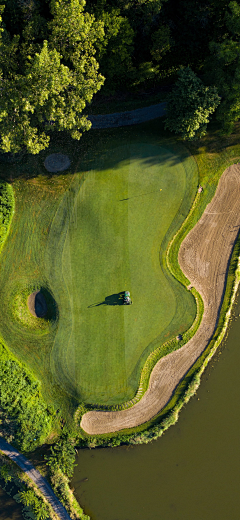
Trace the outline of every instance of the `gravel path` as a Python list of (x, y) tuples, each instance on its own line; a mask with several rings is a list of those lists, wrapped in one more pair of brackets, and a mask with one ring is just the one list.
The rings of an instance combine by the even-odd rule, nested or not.
[(92, 115), (87, 118), (92, 122), (92, 129), (101, 129), (113, 127), (118, 127), (125, 126), (134, 125), (161, 117), (166, 114), (166, 101), (158, 104), (134, 110), (116, 113), (101, 115)]
[(52, 489), (45, 478), (41, 475), (39, 471), (35, 469), (33, 465), (22, 455), (13, 447), (4, 440), (5, 439), (0, 438), (0, 450), (5, 454), (19, 466), (38, 487), (41, 492), (51, 505), (53, 509), (57, 514), (61, 520), (71, 520), (69, 515), (54, 493)]
[(101, 434), (137, 426), (149, 420), (160, 412), (170, 399), (179, 383), (207, 346), (215, 330), (221, 306), (227, 274), (228, 266), (234, 244), (240, 230), (240, 165), (233, 165), (223, 173), (218, 185), (215, 195), (198, 222), (182, 242), (179, 253), (179, 263), (182, 271), (201, 295), (204, 302), (204, 312), (200, 326), (193, 338), (178, 350), (166, 356), (157, 362), (152, 372), (148, 389), (141, 400), (131, 408), (116, 412), (102, 412), (94, 411), (84, 414), (80, 425), (88, 434)]

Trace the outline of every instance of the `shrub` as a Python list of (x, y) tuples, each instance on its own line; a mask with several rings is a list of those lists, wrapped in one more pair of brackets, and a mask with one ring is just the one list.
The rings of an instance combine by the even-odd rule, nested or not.
[(7, 351), (0, 343), (0, 406), (2, 410), (16, 422), (16, 434), (15, 438), (22, 451), (29, 451), (34, 450), (37, 446), (42, 444), (50, 432), (51, 428), (52, 420), (51, 414), (48, 412), (47, 407), (40, 394), (40, 385)]
[(207, 124), (209, 121), (209, 115), (215, 111), (220, 102), (216, 87), (206, 87), (202, 82), (190, 68), (186, 67), (178, 72), (179, 77), (172, 91), (167, 98), (167, 117), (164, 129), (168, 129), (173, 132), (180, 135), (185, 140), (190, 140), (194, 138), (202, 137), (206, 132)]

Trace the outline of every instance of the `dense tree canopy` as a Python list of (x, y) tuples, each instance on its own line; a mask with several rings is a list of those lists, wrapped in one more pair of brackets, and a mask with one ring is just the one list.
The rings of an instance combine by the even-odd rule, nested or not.
[(192, 139), (198, 137), (202, 137), (206, 132), (207, 123), (209, 122), (209, 115), (212, 114), (220, 103), (220, 97), (218, 96), (216, 87), (211, 87), (205, 86), (202, 82), (189, 67), (179, 70), (178, 79), (172, 91), (168, 96), (167, 103), (167, 115), (165, 127), (179, 135), (184, 139)]
[(231, 1), (225, 13), (224, 17), (226, 29), (225, 33), (218, 40), (210, 42), (210, 50), (211, 54), (208, 60), (206, 60), (206, 68), (208, 71), (208, 78), (210, 82), (218, 85), (218, 89), (223, 99), (217, 113), (217, 118), (222, 124), (224, 131), (229, 133), (233, 128), (234, 122), (240, 118), (240, 5), (235, 1)]
[(216, 87), (221, 98), (216, 114), (225, 131), (230, 131), (234, 123), (240, 116), (240, 90), (239, 85), (240, 63), (239, 59), (240, 31), (240, 2), (225, 0), (50, 0), (3, 0), (0, 11), (2, 17), (0, 37), (0, 72), (1, 82), (0, 99), (0, 150), (16, 153), (24, 147), (31, 153), (37, 153), (48, 146), (52, 131), (67, 131), (75, 139), (79, 139), (82, 133), (91, 127), (84, 110), (99, 90), (106, 95), (110, 93), (147, 90), (173, 84), (176, 80), (178, 71), (189, 66), (207, 87)]
[(48, 11), (42, 12), (35, 0), (29, 0), (19, 3), (11, 1), (14, 8), (12, 12), (9, 5), (4, 19), (4, 6), (2, 6), (2, 18), (0, 50), (0, 75), (1, 79), (0, 106), (0, 121), (1, 147), (3, 151), (16, 153), (24, 147), (31, 153), (37, 153), (48, 146), (50, 131), (67, 130), (74, 139), (79, 139), (83, 131), (88, 130), (91, 125), (82, 111), (102, 85), (105, 78), (98, 72), (98, 64), (94, 56), (95, 52), (94, 43), (103, 38), (103, 23), (95, 21), (93, 15), (84, 12), (85, 0), (51, 0)]

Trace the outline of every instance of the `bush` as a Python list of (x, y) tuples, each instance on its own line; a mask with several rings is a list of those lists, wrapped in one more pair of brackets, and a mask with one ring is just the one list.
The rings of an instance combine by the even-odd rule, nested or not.
[(209, 115), (215, 111), (220, 102), (216, 87), (206, 87), (202, 82), (189, 67), (188, 67), (177, 72), (179, 77), (172, 91), (167, 97), (167, 117), (164, 129), (168, 129), (173, 132), (180, 135), (184, 140), (202, 137), (206, 132), (207, 124), (209, 121)]
[(0, 406), (3, 411), (16, 422), (16, 433), (15, 438), (22, 451), (33, 451), (37, 446), (42, 444), (50, 432), (52, 422), (52, 418), (47, 409), (47, 407), (40, 394), (40, 385), (7, 351), (0, 343)]
[(73, 476), (75, 464), (75, 456), (76, 458), (75, 450), (73, 446), (70, 442), (66, 436), (58, 441), (55, 445), (50, 448), (51, 454), (48, 458), (46, 456), (47, 464), (50, 468), (52, 472), (59, 470), (70, 478)]
[(18, 493), (19, 499), (20, 502), (26, 506), (30, 507), (30, 508), (33, 512), (35, 516), (36, 520), (45, 520), (49, 519), (49, 512), (47, 507), (44, 503), (40, 498), (36, 496), (36, 495), (34, 491), (35, 490), (29, 489), (28, 490)]

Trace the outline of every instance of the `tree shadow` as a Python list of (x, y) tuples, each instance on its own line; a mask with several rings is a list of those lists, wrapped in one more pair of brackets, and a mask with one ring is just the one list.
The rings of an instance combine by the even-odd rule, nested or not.
[(107, 296), (104, 301), (97, 303), (89, 305), (88, 308), (97, 307), (97, 306), (106, 305), (114, 306), (119, 305), (117, 306), (123, 305), (124, 301), (124, 291), (121, 292)]

